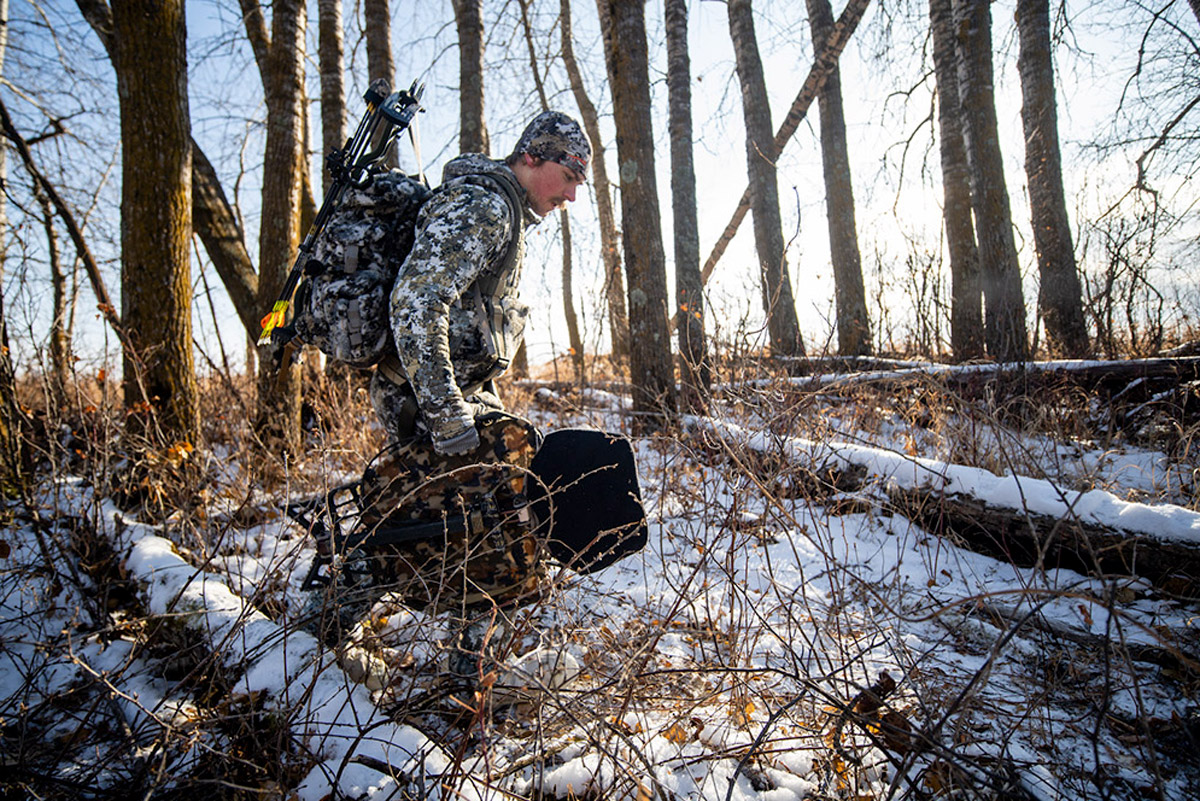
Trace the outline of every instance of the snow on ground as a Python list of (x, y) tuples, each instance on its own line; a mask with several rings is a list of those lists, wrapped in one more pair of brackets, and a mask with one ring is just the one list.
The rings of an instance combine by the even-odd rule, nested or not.
[[(1052, 515), (1070, 513), (1104, 524), (1195, 543), (1200, 536), (1200, 515), (1178, 507), (1151, 507), (1102, 490), (1074, 491), (1040, 477), (1004, 476), (866, 442), (866, 435), (822, 443), (765, 434), (727, 420), (693, 420), (691, 434), (635, 442), (650, 536), (645, 550), (589, 577), (563, 574), (552, 600), (521, 615), (522, 647), (540, 644), (575, 656), (584, 671), (568, 688), (464, 726), (423, 706), (418, 668), (437, 652), (437, 635), (413, 638), (416, 617), (393, 611), (375, 640), (377, 672), (368, 678), (296, 626), (307, 600), (298, 588), (312, 558), (311, 544), (279, 515), (251, 528), (228, 528), (215, 551), (200, 558), (167, 530), (129, 520), (77, 482), (60, 483), (44, 500), (41, 536), (30, 525), (3, 535), (12, 547), (0, 583), (0, 711), (5, 719), (3, 747), (11, 750), (11, 723), (22, 707), (48, 717), (45, 699), (91, 680), (95, 698), (115, 705), (142, 762), (182, 775), (224, 742), (199, 726), (200, 707), (117, 630), (97, 631), (89, 599), (38, 566), (61, 557), (46, 550), (67, 520), (86, 519), (106, 532), (148, 609), (174, 626), (182, 643), (200, 637), (235, 675), (234, 692), (286, 718), (301, 770), (288, 798), (366, 797), (496, 798), (509, 797), (785, 801), (802, 798), (973, 795), (964, 788), (990, 787), (997, 798), (1200, 798), (1197, 734), (1197, 606), (1167, 597), (1143, 582), (1019, 568), (956, 546), (875, 507), (843, 511), (748, 467), (753, 449), (799, 464), (828, 456), (867, 468), (882, 479), (969, 490), (992, 502)], [(133, 762), (114, 763), (98, 748), (65, 750), (59, 771), (101, 787), (139, 776)], [(1111, 454), (1078, 460), (1118, 489), (1140, 489), (1130, 466), (1165, 464), (1161, 454)], [(606, 411), (572, 421), (559, 413), (536, 420), (546, 429), (578, 424), (620, 429), (619, 398), (596, 394)], [(153, 746), (156, 732), (196, 731), (172, 750)], [(67, 719), (59, 736), (78, 736)]]

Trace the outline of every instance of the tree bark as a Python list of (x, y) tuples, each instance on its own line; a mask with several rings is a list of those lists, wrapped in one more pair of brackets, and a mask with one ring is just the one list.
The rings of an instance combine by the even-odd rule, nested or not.
[[(560, 222), (562, 234), (562, 285), (564, 316), (567, 325), (570, 356), (576, 380), (582, 382), (584, 375), (584, 349), (573, 299), (573, 263), (571, 249), (571, 232), (568, 212), (565, 208), (560, 211)], [(530, 71), (543, 112), (550, 108), (543, 80), (538, 68), (539, 60), (535, 45), (533, 29), (529, 16), (529, 0), (518, 0), (523, 33), (529, 59)], [(528, 372), (526, 363), (523, 373)]]
[(955, 27), (958, 33), (960, 103), (969, 169), (985, 308), (985, 337), (988, 353), (992, 358), (1003, 361), (1021, 361), (1028, 358), (1025, 309), (1000, 145), (994, 98), (990, 6), (989, 0), (955, 0)]
[[(873, 351), (856, 227), (854, 198), (849, 163), (839, 69), (835, 63), (818, 95), (824, 180), (826, 189), (826, 207), (835, 290), (839, 354), (846, 356), (868, 355)], [(806, 0), (815, 54), (827, 46), (834, 23), (830, 0)]]
[(193, 225), (222, 281), (248, 336), (256, 340), (261, 330), (261, 315), (267, 310), (259, 307), (258, 290), (259, 279), (245, 244), (245, 236), (237, 216), (227, 198), (214, 168), (203, 152), (193, 144), (192, 157)]
[(750, 0), (728, 0), (728, 16), (742, 98), (751, 202), (764, 308), (772, 351), (776, 356), (804, 356), (804, 346), (797, 320), (783, 237), (775, 163), (778, 153), (772, 133), (769, 105), (755, 33)]
[[(795, 132), (824, 83), (831, 69), (836, 65), (841, 53), (856, 29), (870, 0), (849, 0), (828, 38), (826, 47), (817, 55), (804, 83), (775, 135), (775, 151), (779, 154)], [(749, 186), (743, 192), (732, 217), (715, 244), (702, 269), (702, 279), (706, 283), (750, 209), (751, 203)]]
[(116, 43), (114, 65), (117, 76), (122, 144), (121, 242), (122, 246), (122, 323), (134, 352), (124, 354), (124, 400), (130, 424), (139, 434), (157, 428), (168, 444), (181, 440), (195, 444), (199, 436), (199, 400), (194, 368), (191, 317), (190, 248), (191, 230), (191, 171), (190, 122), (187, 91), (185, 14), (183, 0), (117, 0), (112, 8)]
[(1026, 166), (1033, 225), (1033, 235), (1041, 281), (1038, 306), (1046, 327), (1052, 354), (1080, 358), (1088, 354), (1090, 348), (1082, 304), (1082, 295), (1063, 187), (1053, 71), (1048, 0), (1017, 0), (1017, 19), (1020, 48), (1018, 63), (1022, 92), (1022, 118), (1025, 137)]
[[(237, 217), (228, 201), (215, 170), (201, 148), (192, 140), (192, 172), (193, 228), (199, 235), (210, 258), (217, 270), (248, 336), (256, 340), (260, 331), (261, 310), (256, 306), (258, 279), (245, 243), (244, 234)], [(76, 0), (78, 6), (105, 48), (110, 60), (114, 60), (115, 39), (111, 11), (104, 0)]]
[(934, 68), (938, 97), (938, 114), (943, 194), (943, 220), (951, 271), (951, 348), (957, 361), (977, 359), (984, 355), (984, 332), (982, 298), (974, 223), (972, 218), (969, 173), (962, 131), (952, 0), (930, 0), (929, 8)]
[[(247, 32), (261, 71), (267, 107), (267, 137), (264, 158), (259, 264), (258, 308), (269, 309), (277, 299), (297, 252), (299, 242), (304, 160), (303, 137), (303, 71), (304, 67), (306, 8), (302, 0), (274, 0), (270, 35), (257, 0), (241, 0)], [(276, 370), (267, 353), (259, 353), (258, 404), (255, 429), (269, 450), (295, 456), (301, 449), (300, 412), (301, 371), (293, 365)]]
[(56, 404), (61, 408), (66, 400), (66, 392), (69, 385), (71, 344), (68, 322), (69, 316), (69, 294), (67, 277), (63, 269), (57, 231), (54, 226), (54, 211), (46, 195), (35, 184), (34, 195), (41, 209), (43, 228), (46, 236), (47, 256), (51, 276), (53, 307), (50, 336), (51, 376), (51, 393)]
[[(7, 496), (14, 495), (24, 490), (31, 471), (28, 442), (21, 432), (28, 421), (16, 397), (16, 384), (8, 335), (3, 293), (8, 244), (11, 240), (8, 229), (7, 193), (0, 193), (0, 495)], [(0, 76), (2, 76), (7, 45), (9, 14), (8, 0), (0, 0)], [(7, 182), (7, 143), (0, 138), (0, 182)]]
[(605, 151), (596, 110), (584, 87), (582, 76), (574, 52), (569, 0), (560, 0), (560, 21), (562, 37), (562, 54), (570, 85), (586, 131), (593, 149), (591, 185), (597, 208), (605, 277), (605, 295), (607, 303), (613, 359), (618, 363), (627, 362), (629, 353), (629, 323), (625, 298), (625, 283), (622, 269), (620, 236), (617, 230), (610, 180), (607, 173)]
[(688, 36), (688, 17), (686, 0), (665, 0), (665, 20), (667, 45), (668, 129), (671, 152), (671, 184), (673, 216), (677, 312), (676, 316), (681, 372), (682, 406), (689, 412), (705, 414), (711, 389), (712, 373), (705, 340), (703, 286), (700, 270), (695, 171), (694, 167)]
[(368, 83), (381, 78), (388, 82), (389, 87), (393, 87), (394, 75), (394, 65), (391, 46), (391, 26), (389, 0), (363, 0), (364, 27), (366, 34), (368, 69)]
[[(347, 138), (347, 114), (344, 81), (344, 54), (342, 8), (342, 0), (318, 0), (319, 57), (320, 83), (321, 91), (322, 155), (326, 156), (333, 151), (342, 147)], [(322, 193), (327, 195), (332, 178), (322, 161)]]
[(562, 236), (562, 288), (564, 309), (567, 325), (571, 360), (577, 382), (583, 380), (585, 367), (584, 348), (573, 299), (572, 241), (570, 223), (567, 210), (563, 208), (560, 212)]
[(630, 366), (636, 427), (644, 432), (660, 427), (663, 415), (673, 416), (676, 408), (675, 387), (671, 357), (665, 265), (655, 171), (648, 61), (643, 0), (597, 0), (601, 13), (606, 59), (612, 90), (621, 185), (621, 201), (625, 263), (627, 268), (631, 350)]
[[(452, 0), (459, 42), (460, 80), (459, 102), (460, 106), (460, 148), (462, 152), (490, 154), (490, 142), (485, 118), (484, 87), (484, 44), (482, 14), (482, 0)], [(522, 3), (522, 18), (525, 19), (526, 4)]]

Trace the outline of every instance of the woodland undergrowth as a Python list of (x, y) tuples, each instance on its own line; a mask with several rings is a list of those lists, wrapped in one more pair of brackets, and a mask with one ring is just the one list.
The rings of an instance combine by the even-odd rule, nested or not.
[[(563, 574), (551, 599), (518, 619), (531, 636), (540, 631), (581, 657), (581, 682), (511, 711), (466, 707), (451, 715), (415, 682), (378, 695), (391, 716), (444, 741), (457, 767), (440, 781), (446, 796), (482, 778), (510, 798), (768, 798), (775, 791), (813, 798), (1035, 798), (1047, 787), (1075, 798), (1169, 798), (1200, 781), (1200, 665), (1194, 635), (1163, 610), (1195, 610), (1196, 597), (1101, 573), (1063, 582), (1045, 564), (1026, 570), (1023, 591), (940, 593), (939, 582), (962, 569), (956, 550), (970, 543), (940, 539), (903, 520), (870, 478), (798, 461), (784, 447), (755, 447), (681, 423), (639, 441), (638, 453), (652, 540), (628, 575), (643, 586), (626, 588)], [(0, 792), (11, 798), (143, 797), (282, 798), (319, 762), (283, 711), (235, 691), (238, 674), (223, 649), (167, 614), (153, 616), (98, 519), (104, 500), (160, 531), (197, 570), (231, 576), (229, 565), (263, 545), (263, 531), (280, 529), (283, 500), (310, 496), (357, 477), (382, 443), (361, 375), (322, 376), (305, 401), (305, 453), (284, 461), (255, 439), (249, 379), (209, 378), (202, 393), (203, 442), (165, 442), (148, 425), (132, 440), (116, 387), (102, 374), (85, 377), (55, 399), (33, 378), (20, 385), (20, 401), (29, 414), (23, 454), (33, 480), (5, 500), (2, 583), (9, 631), (23, 614), (31, 642), (0, 645), (18, 656), (20, 691), (0, 702)], [(847, 442), (905, 455), (1050, 480), (1069, 490), (1105, 489), (1122, 499), (1197, 508), (1200, 420), (1194, 385), (1146, 398), (1105, 397), (1065, 382), (1029, 394), (998, 383), (965, 393), (929, 376), (819, 384), (740, 363), (723, 372), (751, 378), (717, 385), (708, 415), (764, 434), (771, 441)], [(614, 378), (597, 365), (590, 389), (545, 376), (504, 386), (509, 407), (547, 429), (575, 424), (632, 432)], [(262, 562), (278, 571), (232, 587), (281, 627), (299, 626), (294, 555)], [(923, 565), (874, 570), (871, 555), (847, 548), (850, 524), (888, 533), (879, 550), (908, 548)], [(375, 618), (379, 639), (359, 638), (367, 660), (403, 676), (414, 652), (386, 644), (387, 618)], [(1106, 617), (1108, 628), (1062, 626), (1049, 610), (1061, 604)], [(595, 778), (581, 787), (554, 773), (582, 753), (591, 755)], [(82, 656), (86, 642), (108, 643), (113, 663), (98, 667)], [(396, 797), (419, 797), (420, 777), (397, 774)], [(88, 487), (88, 506), (65, 503), (67, 485)], [(39, 558), (17, 563), (17, 538), (29, 538)]]

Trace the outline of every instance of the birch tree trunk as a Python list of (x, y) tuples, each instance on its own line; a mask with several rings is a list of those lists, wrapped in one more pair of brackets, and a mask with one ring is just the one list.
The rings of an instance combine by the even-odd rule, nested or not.
[[(818, 95), (824, 181), (826, 190), (826, 206), (831, 258), (835, 281), (836, 319), (839, 353), (843, 356), (867, 356), (873, 351), (856, 227), (854, 196), (850, 171), (839, 69), (835, 64)], [(819, 53), (827, 46), (834, 23), (830, 0), (806, 0), (808, 10), (814, 53)]]
[(674, 227), (677, 333), (681, 366), (682, 406), (689, 412), (702, 413), (706, 411), (712, 378), (704, 331), (704, 303), (700, 264), (695, 173), (694, 169), (687, 0), (665, 0), (665, 19), (667, 46), (668, 126), (671, 151), (671, 185)]
[(627, 268), (630, 327), (630, 367), (636, 428), (644, 432), (660, 427), (663, 415), (673, 415), (676, 409), (675, 386), (671, 359), (665, 263), (655, 171), (647, 45), (643, 0), (598, 0), (604, 31), (605, 52), (613, 99), (620, 180), (625, 264)]
[(1081, 290), (1063, 187), (1052, 58), (1048, 0), (1017, 0), (1017, 19), (1020, 49), (1018, 63), (1022, 92), (1022, 118), (1025, 137), (1026, 168), (1032, 216), (1033, 234), (1041, 282), (1038, 303), (1053, 354), (1069, 357), (1084, 357), (1089, 351), (1088, 334), (1083, 312)]
[(485, 118), (484, 89), (484, 44), (482, 14), (482, 0), (452, 0), (458, 34), (460, 70), (459, 93), (460, 115), (460, 149), (464, 152), (490, 154), (490, 142)]
[(607, 172), (605, 152), (596, 109), (585, 89), (581, 72), (574, 54), (570, 4), (569, 0), (560, 0), (560, 21), (562, 37), (562, 56), (572, 91), (593, 150), (590, 185), (596, 202), (605, 278), (605, 295), (608, 311), (613, 360), (619, 364), (627, 362), (629, 353), (629, 324), (625, 296), (625, 284), (622, 268), (620, 235), (617, 230), (611, 185)]
[[(274, 0), (269, 34), (258, 0), (241, 0), (247, 31), (263, 81), (267, 112), (267, 136), (264, 159), (260, 237), (258, 303), (260, 309), (270, 309), (279, 294), (296, 255), (299, 244), (304, 161), (303, 134), (305, 110), (303, 100), (306, 9), (303, 0)], [(257, 432), (268, 449), (289, 456), (301, 452), (300, 401), (301, 371), (295, 365), (284, 365), (277, 371), (266, 352), (259, 353)]]
[(938, 97), (937, 102), (943, 195), (943, 221), (951, 272), (951, 346), (955, 359), (963, 362), (984, 356), (983, 310), (974, 222), (972, 218), (969, 173), (962, 131), (952, 0), (930, 0), (929, 7), (933, 58)]
[(804, 356), (804, 346), (798, 324), (784, 246), (775, 163), (777, 156), (764, 77), (755, 34), (750, 0), (728, 0), (728, 15), (742, 97), (751, 202), (763, 297), (771, 348), (777, 356)]
[(975, 219), (985, 311), (985, 339), (989, 356), (1000, 361), (1024, 361), (1028, 355), (1025, 312), (1019, 268), (1013, 234), (1011, 213), (1000, 146), (994, 98), (990, 6), (989, 0), (955, 0), (955, 28), (958, 32), (960, 102)]
[(187, 89), (185, 12), (183, 0), (119, 0), (112, 6), (116, 45), (114, 64), (118, 83), (122, 153), (121, 242), (122, 326), (134, 351), (124, 353), (124, 404), (132, 413), (126, 419), (137, 433), (160, 433), (166, 443), (198, 441), (199, 413), (192, 340), (190, 263), (191, 215), (191, 171), (190, 122)]

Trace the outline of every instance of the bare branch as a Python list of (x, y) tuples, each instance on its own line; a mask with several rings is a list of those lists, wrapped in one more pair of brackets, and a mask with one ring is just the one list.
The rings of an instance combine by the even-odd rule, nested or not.
[[(797, 129), (854, 32), (870, 0), (851, 0), (832, 30), (825, 47), (814, 62), (806, 79), (783, 122), (780, 126), (774, 140), (776, 154), (780, 153)], [(732, 240), (750, 208), (750, 191), (748, 186), (742, 194), (733, 215), (702, 268), (702, 283), (707, 283), (716, 265)]]
[(80, 258), (83, 262), (98, 302), (98, 308), (121, 340), (126, 344), (126, 338), (114, 305), (104, 283), (99, 267), (85, 240), (72, 212), (54, 186), (48, 181), (35, 164), (27, 143), (16, 129), (4, 102), (0, 98), (0, 123), (5, 137), (11, 141), (19, 154), (26, 169), (36, 183), (43, 190), (65, 225)]

